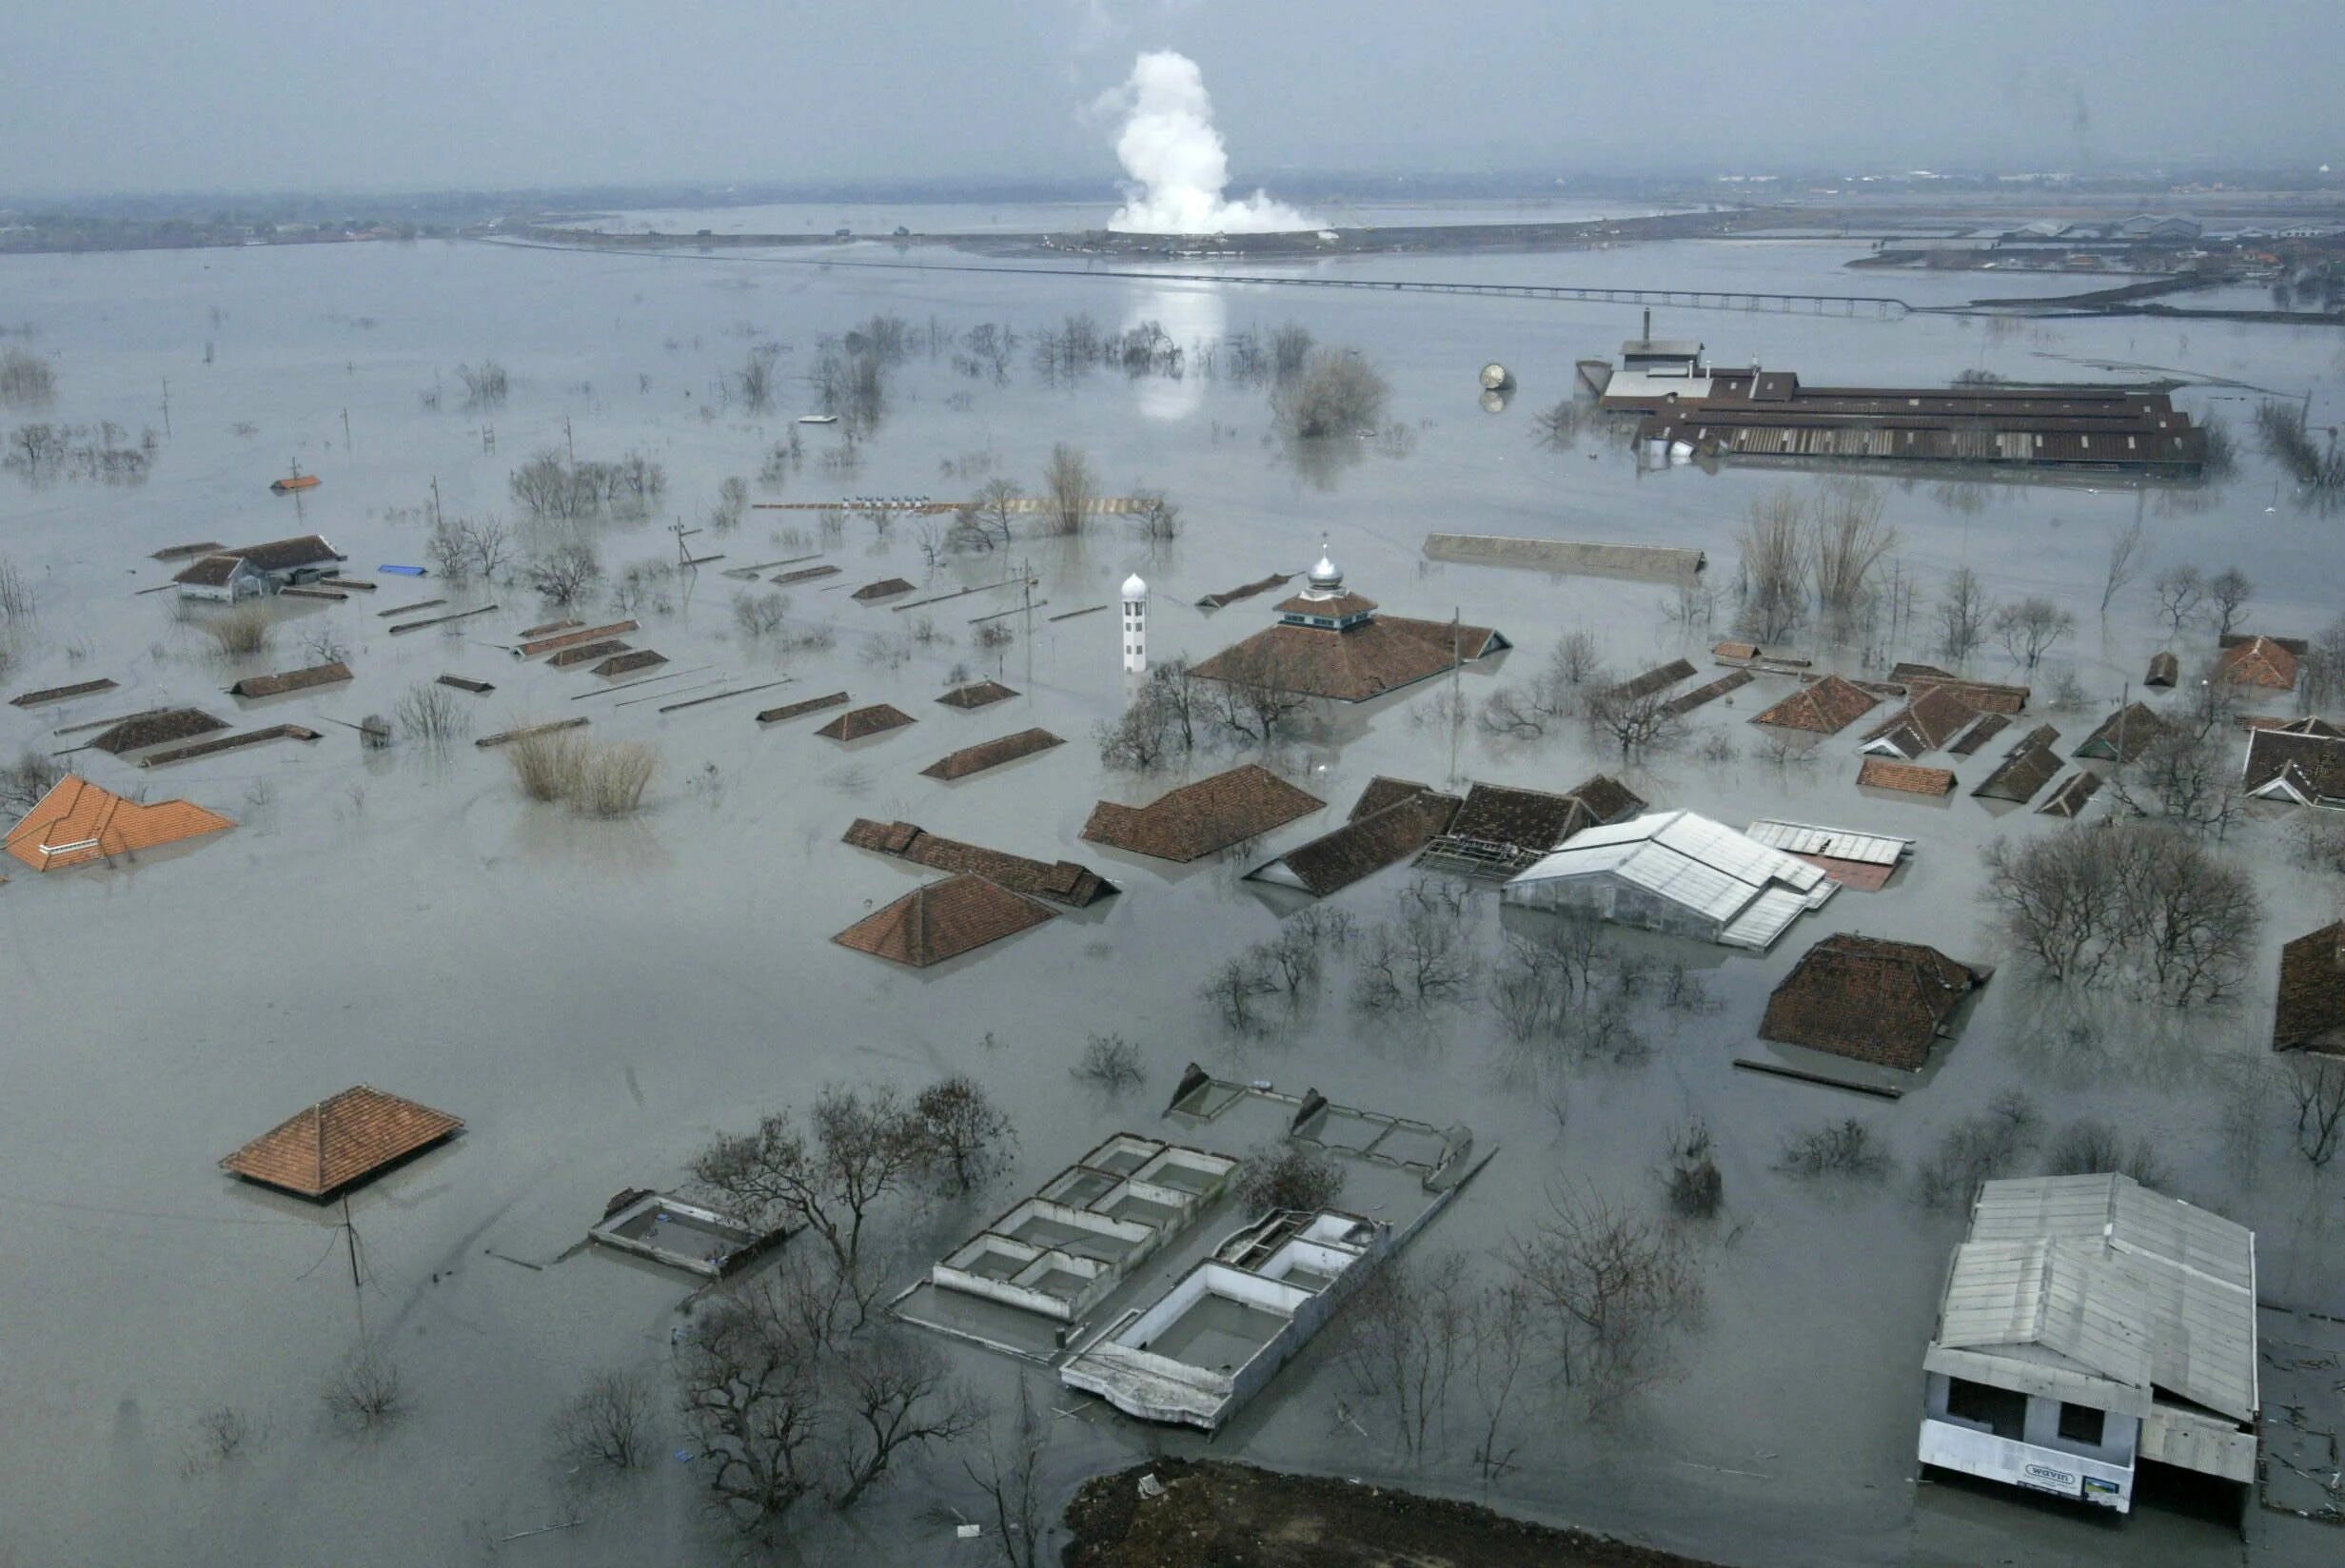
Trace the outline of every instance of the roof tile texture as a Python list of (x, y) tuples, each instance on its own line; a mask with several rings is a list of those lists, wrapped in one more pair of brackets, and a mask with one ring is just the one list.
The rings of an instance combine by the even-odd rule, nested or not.
[(1863, 758), (1858, 777), (1859, 785), (1931, 796), (1944, 795), (1954, 789), (1957, 777), (1950, 771), (1898, 762), (1877, 756)]
[(1827, 735), (1837, 734), (1877, 705), (1880, 699), (1845, 678), (1835, 675), (1822, 677), (1753, 717), (1749, 722)]
[(362, 1084), (306, 1108), (221, 1161), (222, 1167), (235, 1174), (312, 1198), (325, 1198), (391, 1163), (453, 1134), (463, 1126), (461, 1119)]
[(818, 729), (815, 734), (834, 740), (850, 741), (879, 734), (916, 722), (913, 716), (888, 704), (881, 703), (852, 710)]
[(1245, 764), (1168, 793), (1145, 807), (1133, 808), (1104, 801), (1097, 803), (1081, 834), (1088, 840), (1174, 862), (1192, 861), (1299, 818), (1326, 803), (1255, 764)]
[[(1364, 701), (1451, 670), (1453, 646), (1463, 661), (1473, 661), (1506, 645), (1489, 628), (1381, 616), (1345, 631), (1283, 624), (1271, 626), (1194, 666), (1198, 677), (1349, 702)], [(1315, 613), (1332, 613), (1325, 606)]]
[(2275, 1015), (2274, 1047), (2279, 1049), (2304, 1049), (2345, 1055), (2345, 922), (2337, 922), (2284, 944), (2279, 964), (2279, 983)]
[(1969, 967), (1926, 946), (1839, 933), (1813, 945), (1771, 995), (1760, 1030), (1762, 1037), (1905, 1070), (1917, 1070), (1925, 1063), (1933, 1044), (1961, 999), (1982, 978)]
[(925, 776), (950, 780), (965, 777), (1063, 744), (1062, 738), (1041, 728), (1033, 728), (955, 752), (921, 770)]
[(916, 889), (833, 937), (841, 946), (911, 967), (923, 968), (953, 958), (1054, 918), (1050, 910), (977, 875), (960, 874)]
[(33, 870), (47, 871), (130, 853), (234, 827), (232, 820), (183, 800), (135, 803), (70, 774), (50, 790), (5, 837), (6, 850)]

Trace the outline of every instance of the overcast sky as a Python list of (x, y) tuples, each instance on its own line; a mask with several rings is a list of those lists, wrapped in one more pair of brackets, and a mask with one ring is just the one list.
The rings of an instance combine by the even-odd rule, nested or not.
[(30, 192), (433, 188), (603, 183), (996, 175), (1115, 178), (1112, 130), (1088, 106), (1127, 75), (1138, 49), (1178, 49), (1200, 65), (1239, 180), (1271, 178), (1280, 169), (1747, 170), (1769, 163), (2069, 168), (2217, 159), (2345, 167), (2345, 0), (12, 0), (0, 37), (0, 188)]

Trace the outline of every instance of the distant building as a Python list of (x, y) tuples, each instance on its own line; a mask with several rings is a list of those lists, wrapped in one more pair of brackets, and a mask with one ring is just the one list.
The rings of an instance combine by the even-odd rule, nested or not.
[(241, 558), (227, 555), (208, 555), (196, 559), (172, 578), (180, 598), (233, 603), (272, 591), (270, 579)]
[(1924, 1364), (1927, 1386), (1918, 1451), (1921, 1462), (2129, 1513), (2139, 1462), (2155, 1461), (2247, 1487), (2256, 1483), (2259, 1417), (2255, 1238), (2247, 1228), (2113, 1173), (1985, 1182), (1973, 1205), (1968, 1238), (1956, 1251)]
[(1503, 886), (1503, 903), (1583, 914), (1726, 945), (1764, 951), (1800, 914), (1821, 907), (1839, 887), (1822, 869), (1691, 812), (1675, 811), (1582, 831)]

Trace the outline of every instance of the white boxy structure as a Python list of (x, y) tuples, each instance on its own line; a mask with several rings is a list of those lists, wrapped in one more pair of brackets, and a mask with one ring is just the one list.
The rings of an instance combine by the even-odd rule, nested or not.
[(1135, 573), (1127, 578), (1121, 588), (1123, 657), (1122, 667), (1126, 674), (1140, 674), (1146, 671), (1146, 621), (1148, 591), (1144, 580)]
[(1589, 914), (1619, 923), (1764, 951), (1801, 913), (1820, 908), (1838, 888), (1822, 868), (1689, 811), (1671, 811), (1582, 831), (1508, 881), (1501, 891), (1503, 903)]
[(2256, 1481), (2259, 1420), (2254, 1236), (2247, 1228), (2113, 1174), (1987, 1182), (1974, 1204), (1968, 1239), (1956, 1250), (1936, 1331), (1923, 1361), (1927, 1381), (1918, 1456), (1922, 1462), (2129, 1513), (2138, 1461), (2157, 1461), (2249, 1486)]
[(1359, 1284), (1392, 1243), (1390, 1226), (1338, 1210), (1275, 1212), (1240, 1230), (1153, 1302), (1128, 1312), (1066, 1362), (1059, 1371), (1064, 1385), (1096, 1395), (1126, 1413), (1141, 1419), (1215, 1430), (1316, 1332)]

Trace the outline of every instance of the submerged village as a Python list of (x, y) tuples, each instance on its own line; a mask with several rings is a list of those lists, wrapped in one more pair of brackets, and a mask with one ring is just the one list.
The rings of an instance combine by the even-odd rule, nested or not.
[[(1486, 1562), (2332, 1562), (2345, 1524), (2345, 606), (2338, 602), (2334, 315), (2308, 325), (1961, 311), (1964, 278), (1898, 278), (1944, 315), (1778, 323), (1763, 366), (1748, 316), (1641, 304), (1272, 299), (1211, 284), (900, 273), (707, 250), (549, 246), (497, 238), (225, 255), (213, 276), (167, 256), (12, 261), (56, 319), (8, 340), (0, 527), (0, 750), (14, 1088), (7, 1117), (11, 1549), (28, 1560), (141, 1560), (183, 1531), (250, 1560), (615, 1561), (1371, 1562), (1306, 1555), (1277, 1521)], [(317, 268), (335, 313), (287, 326), (267, 304)], [(1541, 263), (1624, 279), (1665, 262), (1628, 245)], [(1730, 294), (1735, 254), (1698, 237), (1665, 252)], [(2318, 295), (2330, 242), (2259, 237)], [(75, 334), (101, 314), (135, 352), (86, 353)], [(1790, 285), (1829, 293), (1847, 245)]]

